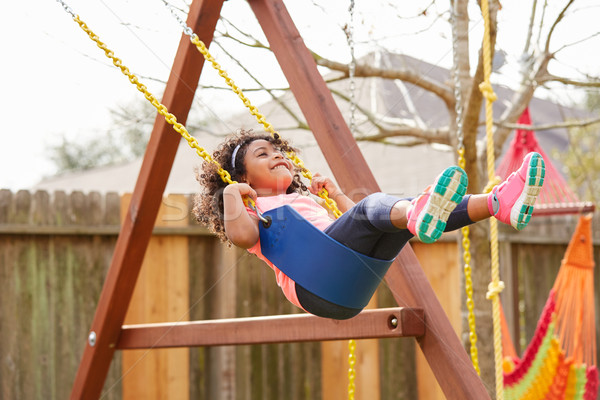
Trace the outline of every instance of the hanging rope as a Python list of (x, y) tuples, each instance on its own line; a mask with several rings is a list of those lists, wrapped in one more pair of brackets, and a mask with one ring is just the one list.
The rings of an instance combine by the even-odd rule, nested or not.
[[(468, 312), (468, 318), (470, 349), (470, 354), (473, 365), (479, 376), (480, 373), (477, 344), (476, 322), (474, 311), (473, 288), (471, 262), (470, 240), (469, 235), (470, 231), (468, 226), (461, 228), (463, 253), (466, 300), (466, 304)], [(463, 114), (462, 91), (458, 68), (458, 46), (457, 39), (458, 35), (456, 23), (456, 8), (453, 4), (452, 11), (452, 19), (454, 70), (453, 70), (455, 85), (454, 89), (456, 101), (455, 107), (456, 113), (458, 165), (463, 169), (466, 168), (463, 125)]]
[[(491, 280), (486, 297), (492, 301), (493, 333), (495, 368), (496, 400), (504, 400), (503, 383), (503, 364), (501, 333), (500, 300), (499, 296), (505, 285), (499, 278), (498, 226), (496, 218), (490, 218), (491, 276)], [(493, 131), (493, 109), (492, 104), (497, 99), (490, 82), (492, 62), (491, 58), (490, 27), (489, 4), (488, 0), (481, 0), (482, 15), (484, 20), (483, 54), (484, 80), (479, 87), (485, 99), (487, 159), (488, 184), (485, 192), (490, 192), (494, 186), (499, 182), (495, 175), (495, 161)]]

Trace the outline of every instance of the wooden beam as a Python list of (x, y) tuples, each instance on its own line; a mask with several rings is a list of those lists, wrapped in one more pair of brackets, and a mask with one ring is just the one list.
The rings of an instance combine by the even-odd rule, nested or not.
[(239, 345), (299, 342), (350, 339), (387, 338), (395, 337), (419, 336), (424, 333), (424, 310), (398, 307), (364, 311), (354, 318), (342, 321), (322, 318), (307, 314), (296, 314), (276, 316), (225, 319), (189, 322), (147, 324), (123, 326), (117, 348), (122, 349), (161, 348), (166, 347)]
[(289, 83), (291, 89), (325, 157), (341, 188), (356, 201), (368, 194), (379, 190), (377, 183), (330, 92), (317, 69), (315, 62), (305, 45), (282, 1), (278, 0), (250, 0), (249, 2)]
[(578, 214), (593, 213), (595, 210), (595, 205), (590, 202), (580, 202), (578, 203), (560, 203), (549, 205), (544, 204), (542, 205), (536, 205), (533, 212), (533, 216), (542, 216), (559, 215)]
[[(103, 288), (90, 331), (94, 333), (96, 338), (94, 345), (87, 344), (77, 373), (71, 395), (71, 399), (96, 399), (100, 397), (102, 389), (115, 349), (124, 319), (140, 269), (177, 149), (181, 138), (161, 116), (157, 115), (151, 137), (132, 197), (130, 206), (119, 236), (111, 264)], [(165, 91), (162, 102), (183, 124), (186, 120), (198, 83), (204, 60), (187, 36), (182, 34), (179, 46)], [(223, 0), (200, 0), (192, 3), (188, 17), (187, 23), (208, 46), (212, 40), (217, 22), (221, 11)]]
[[(314, 60), (305, 45), (282, 1), (278, 0), (249, 0), (250, 4), (262, 28), (318, 143), (338, 182), (345, 192), (356, 194), (353, 198), (380, 190), (330, 92), (318, 71)], [(407, 244), (386, 275), (386, 281), (399, 305), (424, 309), (427, 321), (425, 334), (417, 341), (448, 399), (471, 399), (476, 400), (489, 399), (489, 395), (475, 371), (467, 354), (444, 312), (425, 276), (411, 247)]]

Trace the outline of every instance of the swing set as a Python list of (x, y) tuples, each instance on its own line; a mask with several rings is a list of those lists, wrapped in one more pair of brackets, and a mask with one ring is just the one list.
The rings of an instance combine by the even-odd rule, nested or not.
[[(383, 278), (391, 289), (399, 308), (366, 310), (352, 319), (334, 322), (310, 315), (293, 315), (177, 323), (149, 324), (123, 327), (123, 323), (179, 142), (170, 129), (177, 131), (204, 161), (216, 163), (184, 126), (204, 63), (210, 62), (268, 133), (277, 134), (272, 127), (248, 100), (209, 53), (206, 47), (211, 43), (224, 0), (195, 0), (191, 4), (187, 22), (178, 19), (184, 30), (162, 101), (158, 101), (138, 79), (62, 0), (57, 0), (74, 20), (157, 110), (158, 114), (126, 216), (123, 223), (71, 394), (72, 399), (92, 399), (99, 398), (115, 349), (126, 349), (313, 341), (411, 336), (416, 338), (447, 399), (489, 399), (488, 394), (427, 280), (411, 247), (407, 245), (393, 262), (373, 259), (357, 253), (330, 239), (320, 231), (305, 225), (294, 214), (287, 218), (286, 229), (299, 229), (298, 233), (279, 234), (281, 221), (272, 219), (268, 213), (262, 216), (261, 243), (276, 249), (283, 259), (264, 253), (283, 271), (306, 288), (331, 302), (353, 308), (364, 308)], [(299, 34), (281, 0), (250, 0), (249, 4), (260, 24), (319, 145), (341, 187), (352, 193), (359, 181), (362, 188), (374, 192), (380, 190), (304, 43), (298, 40)], [(333, 267), (332, 278), (314, 282), (315, 273), (308, 270), (309, 264), (294, 265), (281, 249), (291, 237), (307, 237), (312, 250), (328, 255), (335, 253), (343, 273)], [(309, 180), (313, 177), (294, 153), (287, 155)], [(320, 195), (336, 216), (342, 215), (324, 190)], [(218, 166), (220, 175), (226, 183), (233, 183), (228, 172)], [(499, 283), (495, 277), (491, 296), (497, 298)], [(352, 361), (348, 395), (353, 398)], [(313, 264), (321, 275), (324, 270)]]

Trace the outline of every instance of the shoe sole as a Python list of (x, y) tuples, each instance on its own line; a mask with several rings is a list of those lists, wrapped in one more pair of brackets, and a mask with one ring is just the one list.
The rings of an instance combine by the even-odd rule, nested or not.
[(545, 164), (543, 159), (539, 153), (533, 154), (529, 161), (527, 171), (527, 178), (522, 192), (512, 208), (510, 216), (511, 225), (518, 230), (525, 228), (529, 222), (533, 213), (534, 205), (541, 190), (545, 176)]
[(454, 166), (446, 169), (437, 179), (427, 202), (416, 221), (416, 232), (419, 240), (425, 243), (432, 243), (439, 239), (443, 233), (450, 214), (462, 200), (467, 190), (468, 180), (465, 172), (459, 167)]

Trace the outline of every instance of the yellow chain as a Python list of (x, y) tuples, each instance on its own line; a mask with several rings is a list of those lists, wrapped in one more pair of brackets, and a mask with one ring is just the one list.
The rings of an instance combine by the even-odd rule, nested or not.
[[(474, 310), (473, 289), (471, 262), (470, 240), (469, 237), (470, 230), (468, 226), (461, 228), (461, 232), (463, 237), (462, 241), (465, 282), (465, 291), (467, 296), (466, 303), (468, 314), (469, 335), (470, 347), (470, 354), (473, 365), (478, 375), (480, 375), (480, 369), (478, 357), (476, 323)], [(464, 145), (458, 149), (458, 165), (464, 170), (466, 166), (465, 151)]]
[[(73, 15), (73, 19), (89, 37), (121, 71), (137, 88), (175, 130), (182, 136), (201, 158), (217, 167), (217, 172), (224, 182), (231, 184), (236, 182), (231, 179), (231, 175), (203, 148), (199, 144), (196, 138), (192, 137), (183, 124), (179, 123), (174, 115), (162, 104), (156, 98), (122, 62), (99, 38), (77, 15)], [(207, 61), (216, 69), (230, 87), (240, 98), (250, 112), (264, 128), (268, 132), (273, 136), (277, 133), (256, 107), (251, 104), (249, 100), (210, 54), (205, 45), (197, 36), (193, 34), (192, 41)], [(355, 367), (356, 359), (355, 354), (356, 344), (355, 340), (349, 340), (349, 399), (354, 400), (355, 382)], [(301, 170), (303, 176), (312, 181), (313, 176), (305, 166), (303, 161), (291, 150), (286, 156)], [(319, 195), (325, 202), (326, 206), (332, 211), (336, 218), (339, 218), (342, 214), (334, 200), (329, 197), (326, 190), (322, 189)]]
[[(350, 117), (349, 128), (352, 135), (354, 135), (356, 126), (355, 119), (355, 113), (356, 109), (355, 100), (355, 84), (354, 80), (356, 64), (354, 49), (354, 16), (355, 0), (350, 0), (349, 10), (350, 20), (347, 26), (347, 38), (350, 51), (351, 59), (349, 66), (350, 96)], [(348, 362), (349, 366), (348, 375), (348, 400), (354, 400), (356, 388), (355, 385), (356, 367), (355, 369), (356, 359), (355, 351), (356, 349), (356, 343), (354, 339), (350, 339), (348, 343), (349, 349)]]
[(355, 380), (356, 374), (355, 370), (356, 358), (355, 354), (356, 346), (356, 342), (353, 338), (348, 341), (349, 354), (348, 361), (349, 365), (348, 376), (348, 396), (349, 400), (354, 400), (355, 392)]
[(223, 169), (217, 161), (213, 159), (211, 155), (206, 150), (200, 146), (195, 138), (191, 136), (183, 124), (179, 123), (174, 115), (168, 112), (167, 108), (157, 100), (155, 96), (149, 92), (146, 86), (139, 82), (139, 80), (127, 67), (123, 65), (121, 60), (115, 56), (113, 51), (109, 49), (89, 27), (80, 19), (77, 14), (73, 18), (81, 28), (88, 35), (90, 39), (94, 41), (99, 48), (103, 50), (106, 56), (111, 59), (114, 65), (119, 68), (124, 75), (128, 77), (129, 81), (136, 86), (139, 91), (143, 93), (145, 97), (157, 110), (165, 119), (188, 143), (191, 148), (195, 149), (196, 153), (207, 162), (215, 164), (219, 168), (217, 172), (226, 183), (231, 184), (236, 182), (232, 180), (229, 172)]
[[(214, 164), (217, 168), (217, 172), (224, 182), (230, 184), (238, 182), (232, 180), (228, 171), (224, 170), (220, 164), (203, 148), (199, 144), (196, 138), (192, 137), (183, 124), (179, 123), (174, 115), (170, 113), (166, 107), (158, 101), (139, 80), (122, 62), (99, 38), (77, 15), (73, 14), (72, 16), (74, 20), (89, 37), (121, 71), (137, 88), (175, 130), (188, 142), (189, 146), (195, 150), (198, 155), (206, 161)], [(241, 98), (244, 104), (256, 118), (258, 122), (262, 124), (267, 132), (274, 136), (276, 133), (271, 124), (266, 121), (264, 116), (258, 112), (257, 108), (251, 104), (249, 100), (220, 66), (210, 54), (202, 41), (196, 35), (192, 35), (192, 41), (203, 55), (219, 73), (236, 94)], [(333, 199), (329, 198), (327, 191), (324, 188), (318, 195), (324, 199), (327, 207), (332, 210), (337, 219), (342, 213)], [(302, 171), (302, 175), (312, 181), (312, 175), (294, 152), (289, 152), (287, 155), (294, 164)]]
[[(498, 233), (497, 220), (491, 217), (490, 222), (491, 273), (491, 282), (488, 288), (487, 298), (492, 301), (493, 335), (495, 366), (496, 400), (504, 400), (503, 382), (501, 328), (500, 313), (500, 300), (499, 295), (505, 285), (499, 280), (499, 264)], [(484, 21), (483, 53), (484, 63), (484, 80), (480, 88), (486, 100), (485, 104), (486, 118), (487, 164), (488, 180), (491, 182), (495, 180), (495, 160), (493, 134), (493, 112), (492, 103), (497, 99), (490, 82), (491, 68), (490, 21), (488, 0), (483, 0), (481, 3), (482, 14)]]
[[(473, 287), (471, 261), (471, 251), (470, 247), (471, 243), (469, 238), (470, 228), (466, 226), (461, 229), (463, 253), (466, 301), (468, 316), (470, 351), (472, 363), (478, 375), (480, 375), (480, 369), (478, 355), (476, 326), (476, 322), (474, 310)], [(456, 105), (455, 105), (457, 117), (456, 116), (458, 144), (457, 148), (458, 156), (458, 165), (465, 171), (466, 166), (463, 125), (462, 117), (463, 113), (462, 94), (461, 82), (459, 76), (458, 69), (458, 46), (457, 39), (458, 37), (456, 15), (456, 6), (454, 3), (452, 13), (452, 27), (454, 66)]]
[[(209, 52), (205, 44), (195, 34), (191, 36), (191, 42), (196, 46), (198, 50), (203, 56), (212, 66), (225, 81), (227, 85), (231, 88), (233, 92), (237, 94), (249, 111), (264, 128), (266, 132), (270, 133), (274, 137), (277, 133), (273, 127), (250, 101), (243, 92), (228, 75), (227, 73), (214, 58)], [(312, 182), (313, 176), (311, 173), (304, 165), (303, 161), (297, 156), (295, 152), (291, 151), (285, 155), (300, 169), (303, 176)], [(334, 214), (337, 219), (343, 214), (338, 208), (336, 202), (328, 196), (327, 190), (323, 189), (318, 195), (325, 201), (326, 207), (330, 209)]]

